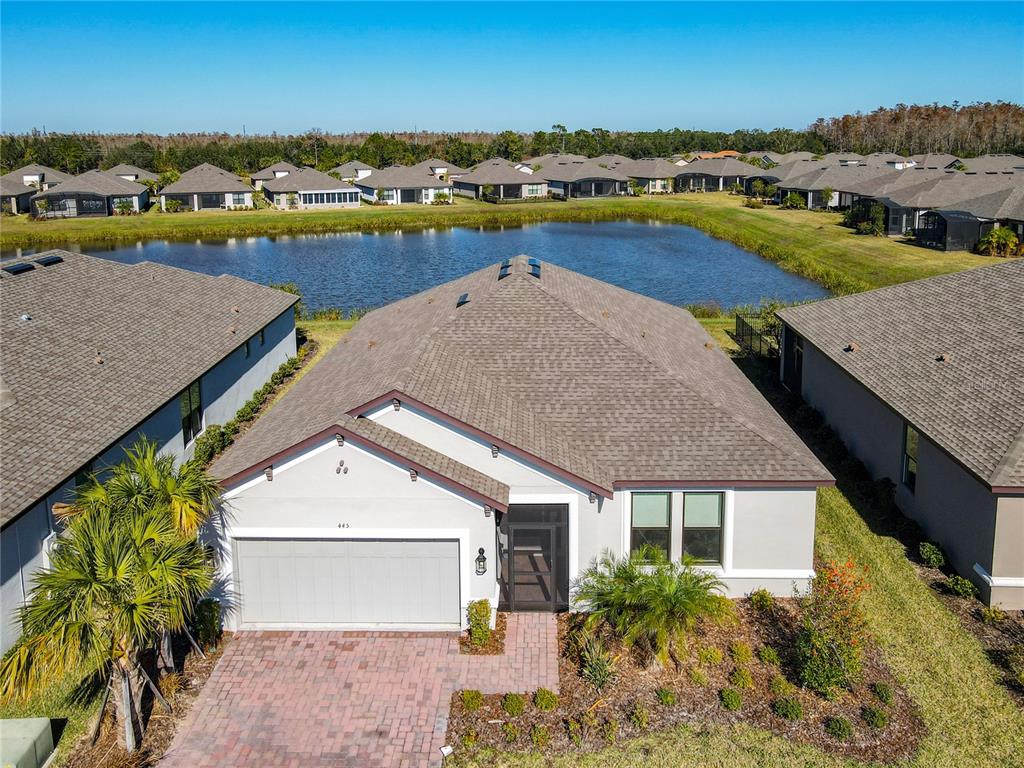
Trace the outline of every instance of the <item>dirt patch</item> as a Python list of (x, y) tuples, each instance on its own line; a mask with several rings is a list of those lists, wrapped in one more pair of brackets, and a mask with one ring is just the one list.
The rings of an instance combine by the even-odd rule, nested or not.
[[(798, 720), (784, 720), (771, 707), (779, 695), (771, 691), (771, 680), (780, 674), (789, 681), (797, 680), (793, 659), (793, 635), (797, 622), (797, 606), (793, 600), (778, 600), (769, 615), (755, 610), (746, 600), (736, 601), (737, 619), (733, 624), (701, 626), (685, 648), (678, 649), (676, 662), (665, 668), (641, 662), (606, 632), (602, 637), (616, 658), (617, 678), (599, 692), (581, 678), (569, 641), (577, 617), (567, 614), (559, 616), (559, 703), (553, 711), (542, 711), (529, 701), (523, 714), (512, 718), (502, 708), (500, 695), (483, 696), (483, 704), (474, 711), (467, 711), (460, 693), (453, 695), (447, 743), (468, 751), (484, 747), (502, 750), (542, 749), (548, 752), (589, 751), (607, 746), (611, 742), (669, 728), (679, 724), (748, 723), (795, 741), (815, 745), (830, 753), (865, 761), (890, 762), (908, 759), (914, 754), (925, 729), (913, 703), (885, 665), (880, 650), (873, 645), (865, 650), (863, 682), (833, 701), (790, 684), (784, 695), (799, 700), (803, 716)], [(740, 688), (742, 707), (736, 711), (725, 710), (719, 691), (735, 685), (729, 680), (738, 666), (750, 670), (750, 687)], [(839, 740), (825, 732), (826, 719), (840, 717), (849, 721), (853, 732), (849, 739)], [(864, 706), (881, 708), (889, 722), (882, 728), (872, 728), (861, 718)], [(747, 645), (754, 653), (752, 661), (737, 665), (730, 655), (730, 645), (738, 641)], [(779, 667), (759, 659), (758, 650), (767, 645), (779, 652)], [(883, 704), (871, 687), (880, 682), (892, 692), (891, 703)], [(707, 648), (717, 648), (723, 657), (720, 663), (700, 659)], [(673, 702), (665, 705), (658, 697), (659, 688), (672, 693)], [(512, 722), (515, 732), (502, 728)]]
[(192, 650), (186, 639), (178, 637), (173, 645), (179, 671), (177, 675), (165, 677), (157, 684), (173, 708), (173, 713), (167, 713), (158, 702), (153, 702), (149, 696), (143, 699), (143, 711), (146, 718), (146, 729), (139, 748), (135, 753), (126, 753), (118, 744), (118, 731), (113, 718), (113, 705), (109, 701), (105, 710), (99, 737), (95, 745), (90, 745), (90, 733), (81, 738), (65, 764), (66, 768), (151, 768), (157, 764), (170, 746), (180, 723), (184, 721), (231, 638), (230, 633), (225, 633), (219, 646), (202, 658)]
[(503, 655), (505, 651), (505, 641), (507, 629), (508, 612), (498, 611), (496, 617), (496, 623), (488, 642), (483, 645), (475, 645), (470, 641), (468, 630), (459, 637), (460, 653), (471, 655)]

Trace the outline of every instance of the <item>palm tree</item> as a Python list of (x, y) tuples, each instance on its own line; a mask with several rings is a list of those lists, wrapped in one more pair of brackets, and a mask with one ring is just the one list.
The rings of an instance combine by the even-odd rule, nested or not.
[(101, 506), (69, 520), (52, 553), (50, 570), (40, 573), (21, 613), (23, 638), (0, 665), (0, 699), (25, 698), (52, 680), (70, 674), (103, 675), (112, 689), (121, 745), (130, 751), (135, 749), (142, 730), (140, 699), (148, 678), (140, 665), (140, 653), (152, 646), (164, 629), (181, 629), (197, 600), (212, 586), (212, 568), (197, 537), (181, 535), (163, 507), (129, 510), (108, 506)]
[(984, 255), (1002, 257), (1008, 257), (1016, 251), (1018, 244), (1018, 238), (1012, 230), (1006, 227), (998, 227), (987, 233), (979, 242), (978, 248), (980, 253)]

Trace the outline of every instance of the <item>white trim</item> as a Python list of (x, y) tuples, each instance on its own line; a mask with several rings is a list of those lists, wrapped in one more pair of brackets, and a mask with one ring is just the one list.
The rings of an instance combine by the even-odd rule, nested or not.
[(570, 586), (579, 574), (579, 538), (580, 534), (579, 515), (579, 495), (575, 493), (556, 494), (509, 493), (509, 504), (568, 504), (568, 524), (569, 556), (568, 571)]
[(973, 569), (983, 580), (989, 587), (1024, 588), (1024, 577), (1010, 577), (992, 576), (984, 567), (975, 562)]
[[(734, 577), (737, 571), (732, 570), (734, 530), (735, 488), (691, 487), (652, 487), (650, 488), (633, 488), (617, 492), (623, 494), (622, 521), (622, 557), (628, 557), (631, 549), (631, 523), (632, 519), (631, 498), (632, 493), (669, 493), (670, 495), (692, 493), (718, 493), (723, 495), (722, 540), (722, 564), (702, 566), (707, 570), (711, 570), (729, 577)], [(681, 499), (679, 513), (680, 530), (683, 534), (685, 546), (685, 503)], [(672, 520), (670, 516), (670, 545), (672, 538)], [(681, 551), (676, 559), (682, 559)]]
[(739, 579), (814, 579), (815, 571), (811, 569), (736, 569), (728, 571), (721, 568), (702, 566), (697, 567), (714, 573), (724, 578)]
[[(392, 540), (408, 539), (421, 540), (457, 540), (459, 545), (460, 595), (460, 627), (465, 630), (467, 623), (467, 608), (470, 601), (472, 570), (471, 561), (470, 532), (468, 528), (339, 528), (267, 527), (231, 527), (225, 533), (230, 545), (240, 539), (314, 539), (359, 540), (371, 539)], [(236, 586), (233, 576), (234, 547), (230, 546), (231, 568), (225, 570), (234, 591)], [(238, 625), (242, 624), (239, 614)]]

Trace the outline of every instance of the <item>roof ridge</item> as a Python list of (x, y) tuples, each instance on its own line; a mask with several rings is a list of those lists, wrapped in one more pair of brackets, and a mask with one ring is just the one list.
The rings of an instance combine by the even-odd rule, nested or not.
[(989, 478), (990, 485), (999, 486), (1004, 484), (1003, 480), (1004, 476), (1008, 479), (1017, 465), (1024, 461), (1024, 422), (1021, 426), (1008, 448), (996, 466)]
[[(719, 404), (709, 400), (704, 393), (698, 391), (690, 384), (656, 361), (645, 351), (631, 345), (610, 330), (603, 327), (550, 291), (539, 280), (535, 283), (544, 293), (563, 305), (586, 322), (623, 346), (638, 354), (653, 366), (667, 375), (681, 386), (715, 411), (725, 416), (773, 447), (792, 457), (796, 456), (791, 446), (787, 447), (779, 444), (773, 439), (766, 435), (748, 420), (738, 417), (724, 408)], [(652, 301), (665, 304), (681, 312), (686, 311), (648, 297), (643, 297)], [(717, 351), (724, 354), (719, 347), (715, 346)], [(627, 290), (616, 286), (612, 286), (621, 290)], [(713, 341), (709, 335), (708, 339)]]

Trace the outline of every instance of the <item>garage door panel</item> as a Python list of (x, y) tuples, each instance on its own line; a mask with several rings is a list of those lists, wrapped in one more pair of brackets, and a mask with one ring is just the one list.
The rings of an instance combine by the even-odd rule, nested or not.
[(241, 539), (236, 544), (237, 571), (243, 624), (430, 625), (460, 624), (459, 550), (457, 541), (423, 540), (313, 540)]

